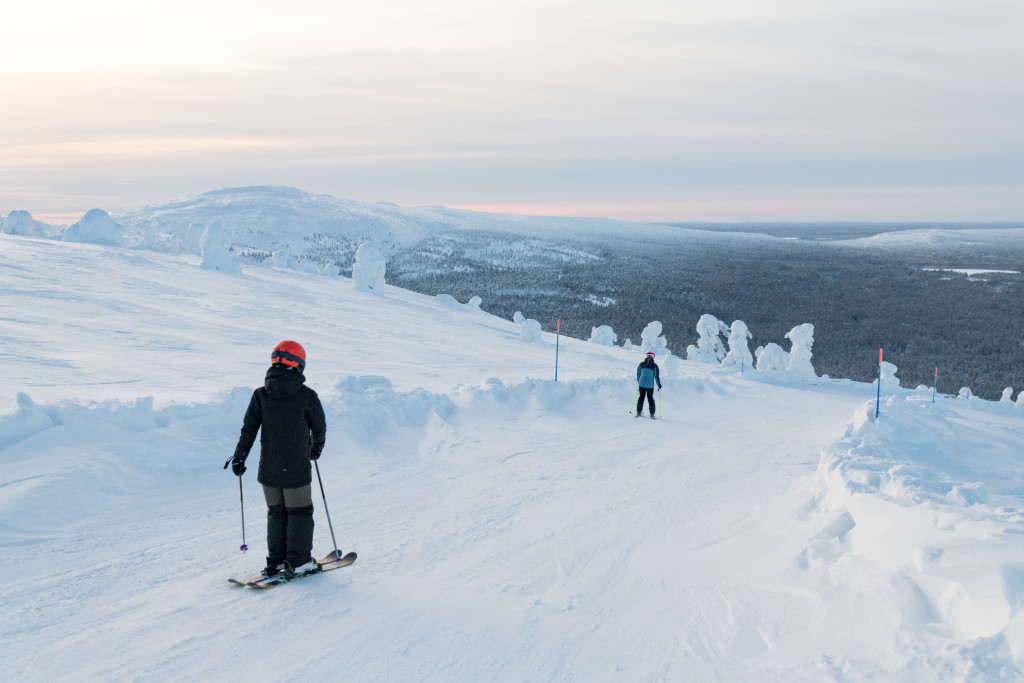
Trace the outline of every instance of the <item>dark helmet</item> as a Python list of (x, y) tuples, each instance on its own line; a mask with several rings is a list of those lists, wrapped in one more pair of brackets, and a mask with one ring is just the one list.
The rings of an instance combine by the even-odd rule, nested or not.
[(299, 343), (289, 340), (285, 340), (277, 344), (272, 351), (271, 364), (280, 364), (288, 367), (297, 369), (301, 372), (305, 369), (306, 355), (304, 348)]

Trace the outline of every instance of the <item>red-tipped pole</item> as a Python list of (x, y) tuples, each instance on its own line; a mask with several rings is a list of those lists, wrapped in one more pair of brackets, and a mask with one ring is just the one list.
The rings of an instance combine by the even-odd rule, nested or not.
[(876, 420), (879, 416), (880, 404), (880, 393), (882, 373), (882, 369), (883, 349), (881, 348), (879, 349), (878, 372), (878, 381), (876, 403)]

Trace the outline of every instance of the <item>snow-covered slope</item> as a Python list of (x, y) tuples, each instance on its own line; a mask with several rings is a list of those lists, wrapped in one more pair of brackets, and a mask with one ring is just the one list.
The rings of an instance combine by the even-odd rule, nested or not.
[[(1024, 674), (1024, 411), (1013, 404), (948, 399), (900, 389), (884, 391), (881, 418), (874, 420), (874, 387), (842, 380), (808, 382), (685, 362), (665, 380), (659, 421), (630, 417), (636, 353), (562, 338), (558, 382), (553, 381), (555, 338), (523, 344), (513, 323), (387, 286), (383, 296), (353, 291), (351, 281), (247, 264), (240, 275), (199, 270), (199, 258), (0, 235), (2, 386), (0, 393), (0, 546), (11, 570), (0, 591), (0, 675), (5, 680), (290, 680), (347, 677), (378, 681), (711, 681), (1020, 680)], [(285, 337), (307, 346), (309, 382), (322, 396), (328, 416), (328, 446), (319, 466), (339, 546), (361, 553), (353, 567), (265, 592), (229, 588), (226, 578), (254, 573), (262, 564), (263, 502), (253, 475), (243, 476), (247, 553), (243, 556), (238, 480), (221, 468), (234, 445), (251, 388), (260, 382), (272, 345)], [(316, 551), (332, 549), (322, 500), (317, 499)]]

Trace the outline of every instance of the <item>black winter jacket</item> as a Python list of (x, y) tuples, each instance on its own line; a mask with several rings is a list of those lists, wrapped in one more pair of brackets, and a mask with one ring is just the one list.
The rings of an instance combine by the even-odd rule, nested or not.
[(304, 385), (305, 378), (300, 372), (273, 365), (267, 370), (264, 387), (255, 390), (244, 417), (243, 424), (234, 457), (244, 459), (248, 456), (258, 432), (262, 429), (260, 437), (261, 453), (257, 479), (261, 484), (281, 488), (295, 488), (311, 483), (311, 452), (321, 452), (325, 443), (326, 421), (322, 405), (315, 391)]

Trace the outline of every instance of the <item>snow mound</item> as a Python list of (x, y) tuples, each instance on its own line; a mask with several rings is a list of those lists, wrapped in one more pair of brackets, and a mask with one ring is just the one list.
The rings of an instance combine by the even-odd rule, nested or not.
[(80, 220), (66, 229), (63, 234), (63, 241), (85, 243), (109, 246), (120, 246), (124, 245), (125, 227), (113, 220), (107, 212), (101, 209), (93, 209), (84, 214)]
[[(824, 576), (821, 580), (840, 581), (857, 566), (878, 583), (860, 583), (855, 590), (869, 599), (893, 600), (892, 628), (911, 633), (924, 642), (940, 637), (956, 643), (950, 646), (951, 659), (968, 680), (983, 680), (987, 672), (1002, 681), (1009, 671), (1024, 671), (1024, 552), (1024, 510), (1019, 493), (1024, 490), (1024, 425), (1012, 411), (999, 410), (997, 404), (982, 406), (947, 400), (932, 403), (920, 394), (903, 393), (884, 400), (878, 420), (873, 400), (859, 406), (844, 436), (823, 451), (815, 480), (815, 510), (832, 521), (812, 540), (800, 560), (805, 570)], [(938, 665), (924, 657), (915, 662), (912, 654), (907, 666), (938, 675)], [(988, 562), (973, 562), (983, 552)]]

